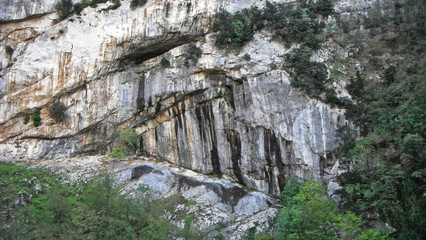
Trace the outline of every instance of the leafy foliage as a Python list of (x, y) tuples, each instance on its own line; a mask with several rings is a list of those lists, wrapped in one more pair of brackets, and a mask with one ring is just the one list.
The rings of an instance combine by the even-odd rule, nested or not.
[(61, 122), (65, 120), (66, 118), (66, 113), (65, 115), (66, 107), (63, 103), (59, 102), (55, 102), (54, 105), (53, 103), (49, 109), (50, 117), (51, 117), (57, 122)]
[[(323, 16), (324, 17), (326, 17), (333, 14), (334, 10), (334, 7), (331, 1), (332, 0), (319, 0), (315, 1), (310, 1), (309, 0), (309, 4), (307, 6), (310, 10), (317, 14), (319, 14)], [(308, 2), (308, 1), (305, 1), (305, 8), (306, 6), (306, 2)]]
[(36, 109), (38, 110), (35, 110), (31, 116), (31, 120), (33, 121), (33, 125), (36, 127), (38, 127), (40, 124), (41, 120), (40, 113), (40, 109)]
[(365, 239), (365, 236), (369, 236), (373, 235), (379, 237), (375, 239), (386, 239), (378, 230), (372, 229), (365, 231), (361, 228), (362, 222), (361, 218), (350, 212), (343, 214), (340, 213), (335, 202), (327, 197), (325, 192), (317, 181), (311, 180), (303, 184), (299, 183), (294, 177), (285, 188), (282, 194), (282, 201), (283, 207), (277, 216), (277, 220), (278, 239)]
[(72, 12), (73, 7), (72, 0), (59, 0), (55, 6), (55, 9), (58, 13), (59, 16), (62, 20), (68, 17)]
[(137, 9), (136, 8), (144, 6), (147, 2), (147, 0), (132, 0), (130, 4), (130, 8), (133, 10)]
[(234, 50), (242, 47), (253, 38), (254, 33), (265, 27), (275, 33), (275, 37), (289, 45), (292, 43), (302, 42), (302, 45), (317, 51), (320, 47), (321, 40), (316, 36), (325, 25), (316, 20), (318, 14), (326, 16), (332, 13), (333, 7), (332, 3), (328, 0), (322, 0), (315, 3), (313, 2), (302, 1), (298, 8), (292, 8), (280, 3), (272, 3), (267, 1), (265, 9), (260, 9), (255, 6), (248, 9), (244, 9), (240, 12), (233, 14), (223, 10), (216, 15), (216, 20), (212, 31), (217, 32), (215, 45), (222, 49), (229, 49)]
[[(6, 239), (175, 239), (181, 237), (188, 239), (200, 239), (197, 233), (190, 229), (191, 217), (182, 212), (173, 212), (177, 203), (181, 204), (184, 199), (177, 197), (161, 200), (152, 200), (148, 191), (144, 188), (139, 189), (133, 198), (120, 193), (120, 188), (107, 176), (102, 176), (97, 180), (86, 183), (79, 183), (75, 185), (60, 184), (58, 176), (50, 173), (35, 169), (28, 169), (18, 166), (0, 165), (1, 205), (7, 210), (1, 212), (0, 219), (0, 235)], [(181, 219), (188, 223), (185, 230), (179, 230), (163, 217), (165, 210), (172, 213), (176, 220)], [(18, 206), (14, 203), (19, 201)]]
[(161, 63), (162, 67), (166, 68), (170, 66), (170, 61), (164, 57), (161, 59)]
[(123, 152), (121, 148), (119, 147), (114, 147), (109, 155), (114, 158), (120, 159), (124, 159), (126, 156)]
[(300, 48), (295, 48), (289, 53), (285, 54), (286, 60), (285, 67), (288, 68), (293, 69), (294, 73), (293, 79), (291, 83), (292, 86), (300, 89), (312, 97), (318, 97), (320, 93), (326, 90), (325, 84), (328, 76), (327, 68), (324, 64), (309, 60), (312, 55), (312, 50), (307, 47), (302, 47)]
[(29, 117), (28, 115), (24, 117), (24, 124), (27, 124), (30, 120), (30, 115)]
[(128, 128), (123, 131), (119, 133), (119, 137), (118, 146), (113, 148), (109, 156), (120, 159), (126, 158), (125, 157), (136, 153), (139, 148), (140, 141), (140, 137), (133, 128)]
[(318, 15), (327, 16), (333, 13), (333, 5), (330, 0), (321, 0), (319, 1), (300, 1), (296, 7), (292, 7), (279, 3), (272, 3), (267, 0), (265, 9), (260, 9), (254, 6), (249, 9), (244, 9), (240, 12), (233, 14), (223, 10), (217, 14), (213, 29), (216, 33), (216, 38), (215, 45), (221, 49), (234, 50), (241, 48), (252, 39), (255, 32), (265, 28), (274, 33), (275, 38), (285, 43), (288, 47), (293, 43), (300, 43), (300, 47), (294, 49), (285, 55), (287, 61), (284, 65), (285, 68), (293, 70), (293, 79), (291, 83), (293, 87), (300, 89), (312, 97), (319, 98), (322, 93), (326, 95), (323, 100), (329, 103), (340, 106), (344, 104), (336, 95), (334, 89), (326, 87), (326, 81), (328, 77), (327, 68), (324, 64), (310, 60), (314, 50), (320, 49), (321, 45), (321, 40), (318, 36), (325, 24), (318, 20)]
[(255, 31), (262, 29), (262, 13), (260, 9), (255, 6), (249, 9), (244, 9), (240, 12), (236, 12), (235, 14), (231, 14), (227, 11), (223, 10), (216, 15), (216, 19), (213, 27), (213, 31), (217, 32), (215, 44), (218, 47), (222, 49), (236, 49), (241, 47), (252, 39)]
[[(425, 32), (418, 32), (417, 25), (411, 25), (410, 31), (411, 45), (407, 58), (400, 65), (387, 67), (383, 73), (381, 82), (366, 82), (361, 79), (361, 74), (357, 74), (356, 79), (351, 79), (348, 90), (354, 97), (355, 103), (347, 103), (346, 118), (352, 120), (358, 128), (362, 137), (352, 141), (351, 146), (346, 146), (345, 151), (351, 160), (352, 172), (344, 174), (339, 177), (339, 181), (345, 188), (341, 195), (343, 199), (341, 207), (356, 213), (377, 212), (382, 220), (398, 230), (396, 236), (400, 239), (423, 239), (426, 234), (425, 228), (426, 222), (426, 199), (424, 194), (426, 187), (426, 143), (425, 139), (426, 127), (426, 90), (423, 83), (426, 78), (426, 58), (417, 50), (424, 47)], [(411, 21), (420, 24), (425, 21), (420, 19)], [(407, 1), (407, 5), (419, 1)], [(422, 38), (413, 38), (413, 34)]]
[(316, 13), (303, 6), (296, 8), (290, 8), (282, 4), (273, 3), (267, 2), (263, 17), (266, 21), (266, 27), (275, 33), (275, 37), (283, 41), (288, 45), (292, 43), (299, 43), (314, 50), (319, 50), (321, 40), (317, 38), (316, 34), (320, 33), (323, 24), (316, 20)]
[(189, 62), (191, 61), (195, 64), (197, 63), (203, 52), (202, 51), (202, 50), (193, 43), (190, 43), (185, 50), (184, 56), (185, 60), (185, 65), (189, 66)]
[(5, 47), (6, 54), (10, 56), (14, 53), (14, 50), (11, 46), (7, 45)]

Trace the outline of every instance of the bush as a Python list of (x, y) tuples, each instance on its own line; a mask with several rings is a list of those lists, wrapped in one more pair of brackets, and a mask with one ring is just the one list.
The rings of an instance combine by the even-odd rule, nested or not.
[(14, 52), (14, 49), (10, 46), (9, 45), (5, 46), (6, 55), (7, 53), (10, 57)]
[[(310, 180), (303, 184), (293, 181), (285, 186), (282, 196), (282, 203), (284, 206), (280, 211), (276, 220), (279, 239), (341, 239), (336, 236), (342, 237), (342, 239), (357, 239), (356, 236), (366, 236), (367, 234), (363, 234), (364, 231), (361, 227), (363, 223), (361, 218), (350, 212), (343, 214), (340, 213), (335, 202), (327, 197), (326, 193), (318, 182), (314, 180)], [(367, 236), (383, 236), (377, 229), (370, 229)]]
[(246, 43), (252, 39), (255, 31), (263, 28), (261, 19), (262, 11), (256, 7), (253, 7), (249, 9), (244, 9), (240, 12), (236, 12), (235, 14), (231, 14), (227, 11), (223, 10), (216, 15), (216, 19), (213, 27), (213, 31), (217, 32), (216, 37), (215, 45), (222, 49), (230, 49), (234, 50), (243, 47)]
[(202, 50), (193, 43), (190, 43), (187, 47), (184, 54), (185, 61), (185, 65), (189, 66), (189, 61), (192, 61), (195, 65), (198, 61), (198, 60), (201, 56), (203, 52), (202, 51)]
[(30, 120), (30, 116), (25, 116), (24, 119), (24, 124), (27, 124)]
[(218, 48), (235, 50), (243, 47), (246, 43), (252, 39), (255, 32), (260, 30), (265, 27), (274, 33), (276, 38), (284, 42), (288, 46), (292, 43), (300, 43), (304, 46), (316, 50), (320, 49), (322, 40), (318, 38), (317, 35), (325, 25), (316, 20), (318, 14), (325, 16), (330, 15), (333, 11), (333, 5), (330, 0), (320, 0), (315, 3), (311, 2), (301, 1), (297, 8), (292, 8), (286, 5), (279, 3), (271, 3), (267, 0), (265, 9), (261, 10), (256, 7), (252, 7), (233, 14), (223, 10), (216, 15), (216, 19), (212, 31), (217, 32), (215, 44)]
[(251, 58), (250, 54), (246, 53), (245, 55), (244, 53), (243, 59), (247, 61), (250, 61), (251, 59)]
[(62, 20), (66, 18), (71, 14), (73, 6), (72, 1), (73, 0), (60, 0), (55, 6), (55, 10), (57, 11), (59, 16)]
[(308, 6), (310, 10), (317, 14), (319, 14), (325, 17), (326, 17), (332, 14), (334, 10), (334, 7), (330, 0), (319, 0), (309, 5)]
[(126, 156), (123, 152), (119, 147), (115, 147), (115, 149), (114, 147), (109, 155), (114, 158), (120, 159), (124, 159)]
[(287, 61), (284, 66), (287, 68), (293, 69), (294, 73), (294, 77), (291, 83), (292, 86), (300, 89), (307, 94), (312, 97), (318, 97), (320, 93), (326, 90), (325, 83), (327, 79), (328, 75), (327, 68), (324, 64), (317, 62), (309, 61), (312, 54), (312, 50), (307, 47), (302, 47), (294, 49), (289, 53), (285, 55)]
[(50, 114), (50, 117), (54, 119), (57, 122), (61, 122), (65, 120), (66, 118), (66, 113), (65, 115), (66, 107), (63, 103), (59, 102), (54, 102), (56, 103), (52, 104), (49, 110)]
[(120, 141), (122, 145), (123, 150), (128, 151), (132, 152), (130, 153), (134, 153), (138, 150), (140, 141), (140, 137), (133, 128), (130, 128), (126, 129), (120, 133)]
[(33, 121), (33, 125), (36, 127), (38, 127), (40, 124), (41, 120), (40, 113), (40, 109), (36, 109), (38, 110), (35, 110), (33, 114), (31, 116), (31, 120)]
[(395, 66), (391, 66), (387, 68), (386, 67), (383, 78), (385, 83), (388, 84), (390, 84), (394, 82), (395, 80), (396, 68)]
[(144, 6), (147, 2), (147, 0), (132, 0), (130, 4), (130, 8), (133, 10), (139, 7), (140, 7)]
[(356, 78), (351, 77), (348, 84), (347, 83), (346, 88), (349, 94), (355, 99), (361, 97), (364, 91), (364, 80), (363, 80), (359, 71), (357, 71), (356, 74)]
[(266, 27), (270, 30), (275, 33), (275, 38), (285, 42), (288, 46), (292, 43), (299, 43), (314, 50), (318, 50), (321, 46), (320, 44), (321, 40), (315, 36), (323, 29), (323, 24), (316, 20), (316, 14), (308, 8), (302, 5), (300, 8), (290, 8), (280, 3), (271, 3), (267, 2), (266, 8), (263, 12), (263, 17), (266, 21)]
[(169, 67), (170, 65), (170, 61), (164, 57), (161, 59), (161, 66), (165, 68)]
[[(108, 176), (96, 176), (93, 181), (85, 182), (78, 182), (72, 185), (62, 183), (57, 175), (36, 169), (27, 169), (21, 166), (6, 165), (0, 164), (0, 204), (2, 208), (2, 214), (0, 214), (0, 236), (5, 239), (180, 239), (201, 239), (201, 237), (192, 233), (189, 224), (192, 219), (184, 211), (174, 210), (178, 204), (182, 204), (182, 200), (174, 197), (158, 200), (153, 200), (148, 193), (146, 188), (141, 187), (129, 195), (121, 191), (121, 187)], [(171, 223), (170, 219), (165, 219), (164, 212), (169, 212), (176, 221), (185, 220), (185, 231), (180, 230)]]

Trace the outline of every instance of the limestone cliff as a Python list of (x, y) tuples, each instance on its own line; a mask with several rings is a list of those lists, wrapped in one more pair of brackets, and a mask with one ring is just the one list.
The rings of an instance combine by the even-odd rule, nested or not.
[[(214, 45), (214, 35), (211, 31), (214, 15), (222, 8), (232, 12), (254, 5), (263, 6), (265, 1), (246, 0), (242, 1), (230, 0), (149, 0), (145, 6), (131, 10), (129, 1), (121, 1), (121, 6), (114, 10), (102, 11), (111, 3), (99, 4), (97, 8), (85, 8), (80, 16), (74, 15), (58, 22), (53, 1), (41, 0), (31, 2), (23, 1), (1, 0), (0, 9), (0, 87), (0, 161), (29, 162), (41, 159), (63, 159), (84, 155), (104, 154), (112, 150), (114, 133), (130, 127), (135, 129), (142, 138), (139, 152), (206, 175), (226, 179), (252, 189), (277, 197), (290, 176), (296, 175), (303, 179), (316, 179), (326, 182), (337, 174), (339, 164), (330, 152), (340, 144), (336, 134), (337, 127), (346, 123), (343, 109), (333, 108), (319, 100), (310, 98), (290, 86), (290, 75), (279, 67), (289, 49), (273, 40), (271, 33), (264, 31), (256, 34), (253, 40), (237, 54), (219, 50)], [(370, 8), (380, 5), (385, 14), (395, 12), (394, 1), (361, 1), (339, 0), (334, 3), (338, 18), (349, 19), (367, 15)], [(326, 46), (314, 56), (319, 61), (326, 62), (336, 56), (347, 58), (353, 52), (329, 39)], [(65, 122), (57, 123), (49, 117), (48, 108), (58, 100), (67, 107)], [(204, 52), (196, 63), (185, 64), (185, 53), (189, 43), (194, 43)], [(42, 124), (37, 128), (23, 119), (37, 109), (41, 109)], [(171, 66), (161, 65), (161, 59), (167, 59)], [(242, 58), (246, 52), (250, 54), (250, 60)], [(294, 1), (278, 1), (290, 3)]]

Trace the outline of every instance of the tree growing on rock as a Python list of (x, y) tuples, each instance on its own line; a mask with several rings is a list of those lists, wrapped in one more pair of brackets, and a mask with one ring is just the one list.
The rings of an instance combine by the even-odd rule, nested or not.
[(63, 103), (59, 102), (54, 102), (56, 103), (52, 104), (49, 110), (50, 116), (52, 118), (57, 122), (61, 122), (65, 120), (66, 118), (66, 113), (65, 115), (66, 107)]
[(73, 5), (71, 0), (59, 0), (55, 6), (55, 9), (58, 13), (59, 16), (62, 20), (66, 18), (70, 15), (72, 11)]

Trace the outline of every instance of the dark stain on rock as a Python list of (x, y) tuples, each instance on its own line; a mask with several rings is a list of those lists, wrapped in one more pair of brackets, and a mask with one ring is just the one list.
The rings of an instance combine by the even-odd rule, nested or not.
[(196, 107), (195, 109), (195, 113), (198, 123), (199, 131), (201, 138), (202, 143), (206, 142), (205, 141), (204, 133), (203, 128), (204, 130), (203, 123), (203, 119), (202, 119), (200, 107)]
[(154, 168), (150, 166), (146, 165), (141, 165), (143, 166), (138, 166), (133, 169), (132, 172), (131, 176), (131, 180), (139, 179), (142, 176), (148, 174), (154, 170)]
[(187, 14), (189, 15), (191, 10), (191, 6), (192, 4), (193, 3), (189, 2), (187, 4)]
[(205, 116), (206, 121), (209, 125), (210, 135), (212, 145), (211, 156), (211, 161), (213, 169), (213, 174), (217, 175), (217, 176), (221, 177), (222, 175), (220, 167), (220, 162), (218, 150), (217, 145), (216, 132), (214, 118), (211, 102), (209, 102), (209, 104), (204, 105), (203, 108), (204, 118)]
[[(265, 159), (268, 165), (268, 175), (269, 191), (270, 194), (274, 194), (273, 189), (274, 180), (273, 182), (274, 175), (273, 171), (273, 167), (277, 166), (279, 174), (282, 174), (284, 170), (284, 164), (282, 159), (281, 154), (280, 142), (273, 131), (265, 128), (264, 133), (264, 145)], [(280, 190), (282, 190), (285, 184), (285, 180), (284, 182), (277, 177), (277, 181), (279, 185)]]
[(155, 112), (156, 114), (160, 112), (161, 110), (161, 102), (158, 102), (156, 105)]
[(218, 150), (216, 136), (216, 131), (214, 121), (214, 115), (212, 109), (211, 102), (209, 102), (196, 107), (194, 112), (198, 122), (198, 128), (201, 140), (202, 145), (209, 143), (211, 143), (210, 155), (212, 167), (212, 173), (220, 177), (222, 176), (220, 165), (220, 162)]
[(230, 144), (231, 148), (231, 156), (232, 166), (233, 172), (237, 179), (240, 184), (245, 185), (244, 183), (244, 179), (242, 175), (239, 163), (241, 159), (241, 142), (239, 133), (235, 131), (231, 130), (230, 129), (227, 133), (227, 138)]
[(210, 152), (211, 156), (211, 160), (213, 169), (213, 174), (217, 175), (218, 177), (222, 177), (222, 174), (220, 168), (220, 161), (217, 147), (215, 144)]
[(152, 107), (153, 105), (152, 101), (152, 97), (150, 96), (148, 100), (148, 107)]
[(319, 160), (320, 176), (323, 176), (324, 174), (324, 170), (326, 167), (326, 160), (322, 155), (321, 157), (320, 155)]
[(218, 183), (204, 182), (197, 181), (196, 179), (185, 176), (177, 176), (178, 180), (178, 191), (181, 192), (187, 189), (194, 187), (200, 186), (204, 186), (208, 189), (214, 192), (221, 198), (221, 202), (226, 204), (230, 204), (234, 208), (242, 198), (246, 196), (247, 192), (242, 188), (235, 186), (230, 188), (226, 188)]
[(169, 16), (169, 14), (170, 2), (166, 2), (165, 5), (165, 9), (166, 13), (165, 14), (167, 19)]
[(137, 110), (140, 111), (144, 111), (145, 107), (144, 93), (145, 83), (144, 78), (141, 78), (139, 82), (138, 92), (137, 103)]

